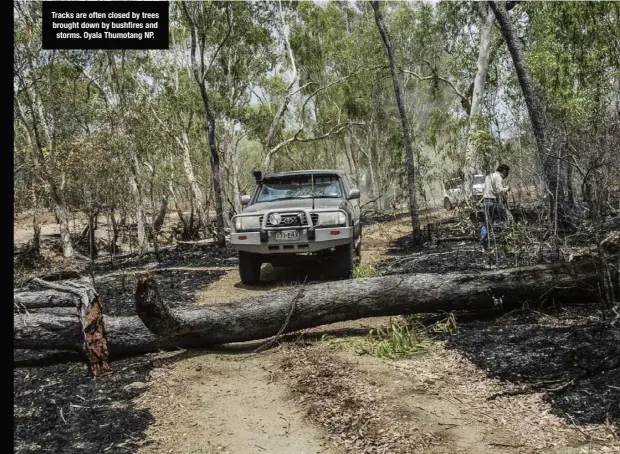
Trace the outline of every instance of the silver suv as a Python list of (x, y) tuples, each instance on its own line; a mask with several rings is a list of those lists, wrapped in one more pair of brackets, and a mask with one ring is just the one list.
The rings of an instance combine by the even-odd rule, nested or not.
[(255, 285), (260, 282), (260, 268), (263, 263), (270, 263), (274, 266), (288, 266), (303, 256), (316, 256), (329, 265), (327, 269), (332, 277), (348, 279), (361, 259), (360, 191), (353, 188), (347, 175), (337, 170), (304, 170), (263, 175), (255, 171), (256, 186), (251, 196), (241, 195), (241, 203), (245, 207), (242, 213), (233, 217), (232, 222), (231, 244), (239, 252), (239, 268), (242, 284)]

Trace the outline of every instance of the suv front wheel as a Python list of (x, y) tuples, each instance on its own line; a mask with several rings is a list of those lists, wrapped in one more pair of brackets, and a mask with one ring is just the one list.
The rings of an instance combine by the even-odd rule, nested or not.
[(239, 251), (239, 270), (241, 281), (244, 285), (258, 285), (260, 282), (260, 273), (262, 262), (261, 256), (262, 255), (243, 251)]
[(333, 274), (335, 278), (344, 279), (348, 279), (352, 278), (357, 259), (356, 248), (351, 244), (340, 246), (336, 247), (335, 263), (333, 265)]

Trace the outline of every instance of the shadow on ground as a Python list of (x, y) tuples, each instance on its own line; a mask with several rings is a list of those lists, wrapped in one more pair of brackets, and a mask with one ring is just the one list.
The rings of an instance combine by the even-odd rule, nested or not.
[[(459, 334), (450, 338), (447, 347), (458, 351), (493, 378), (498, 378), (518, 386), (535, 387), (543, 383), (545, 388), (544, 394), (557, 415), (572, 420), (575, 424), (608, 423), (620, 427), (620, 367), (593, 372), (607, 356), (620, 354), (620, 328), (614, 328), (602, 323), (594, 322), (591, 316), (575, 316), (564, 311), (551, 316), (532, 311), (525, 314), (504, 317), (492, 323), (486, 322), (470, 323), (462, 326)], [(566, 386), (572, 379), (586, 374), (570, 385)], [(563, 388), (556, 392), (552, 388)]]

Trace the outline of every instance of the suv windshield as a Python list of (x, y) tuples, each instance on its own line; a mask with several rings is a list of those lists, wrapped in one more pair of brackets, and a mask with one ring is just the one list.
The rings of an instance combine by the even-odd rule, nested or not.
[(341, 182), (339, 177), (335, 175), (331, 176), (327, 175), (315, 175), (313, 184), (311, 175), (295, 175), (286, 177), (266, 179), (264, 180), (255, 202), (266, 202), (285, 199), (302, 199), (314, 197), (317, 198), (342, 198), (343, 195)]

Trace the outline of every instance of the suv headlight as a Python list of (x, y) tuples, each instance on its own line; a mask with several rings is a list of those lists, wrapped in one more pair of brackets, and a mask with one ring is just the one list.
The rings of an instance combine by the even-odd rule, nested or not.
[(260, 230), (260, 216), (241, 216), (236, 218), (235, 219), (235, 230), (237, 231)]
[(340, 212), (325, 212), (323, 213), (319, 213), (317, 225), (320, 226), (342, 226), (346, 225), (346, 217), (344, 213)]

